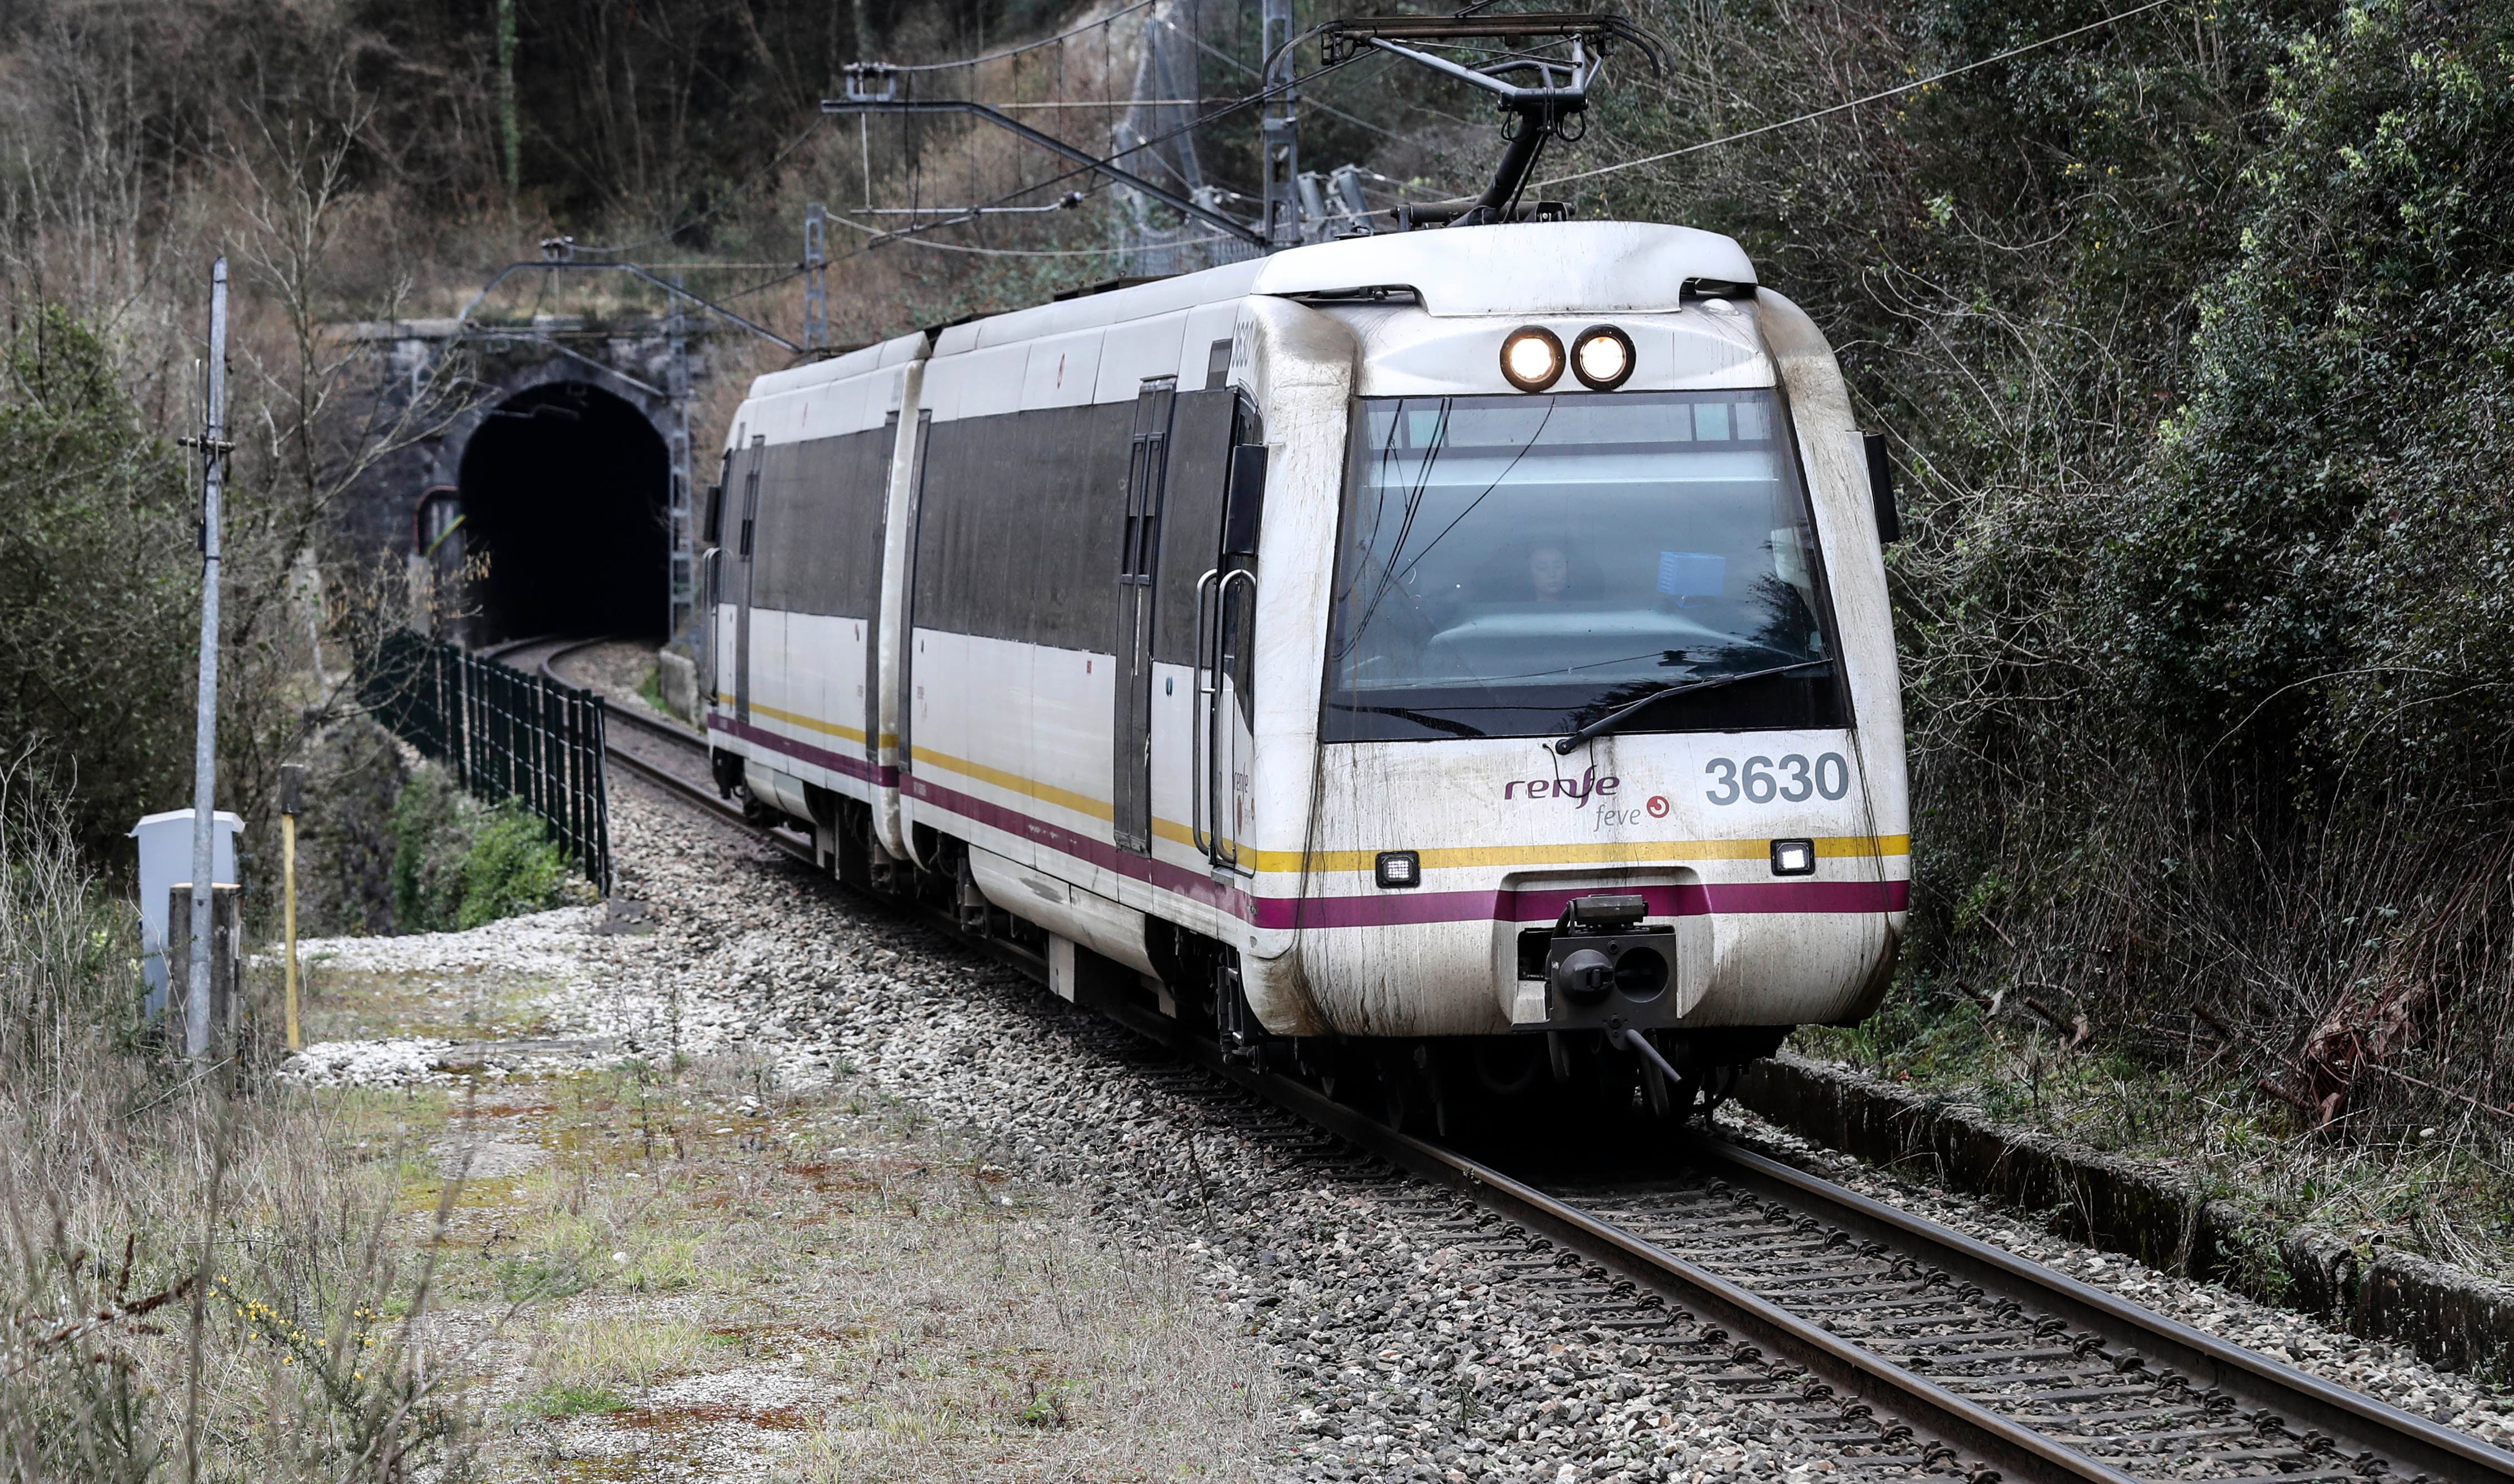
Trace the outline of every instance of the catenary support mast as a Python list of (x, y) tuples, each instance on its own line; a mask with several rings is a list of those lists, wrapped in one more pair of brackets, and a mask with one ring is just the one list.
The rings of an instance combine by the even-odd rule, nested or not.
[(224, 419), (228, 273), (226, 259), (221, 256), (213, 268), (204, 431), (193, 443), (201, 454), (204, 475), (202, 518), (203, 591), (198, 682), (191, 894), (191, 944), (185, 1012), (185, 1053), (196, 1060), (209, 1054), (212, 1030), (211, 996), (215, 845), (217, 826), (215, 811), (222, 540), (222, 488), (225, 453)]

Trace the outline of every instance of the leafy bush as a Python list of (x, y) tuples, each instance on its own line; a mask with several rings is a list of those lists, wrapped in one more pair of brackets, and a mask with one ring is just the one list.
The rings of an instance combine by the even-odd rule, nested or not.
[(67, 311), (48, 303), (14, 325), (0, 358), (0, 740), (75, 746), (80, 833), (92, 843), (103, 842), (146, 812), (188, 800), (199, 584), (193, 500), (175, 450), (140, 429), (137, 413), (96, 334)]
[(441, 768), (424, 763), (413, 771), (395, 805), (392, 825), (396, 841), (393, 865), (395, 929), (406, 933), (467, 929), (508, 916), (549, 908), (566, 902), (574, 878), (568, 857), (550, 840), (542, 822), (510, 799), (489, 807), (464, 794)]
[(463, 862), (464, 893), (454, 923), (459, 928), (471, 928), (496, 919), (558, 904), (572, 876), (569, 859), (551, 842), (542, 822), (509, 799), (485, 812)]
[(2211, 1055), (2319, 1122), (2350, 1109), (2418, 1125), (2513, 1102), (2514, 910), (2514, 737), (2500, 657), (2514, 650), (2514, 528), (2503, 471), (2514, 455), (2514, 253), (2498, 224), (2514, 213), (2514, 19), (2502, 10), (2370, 0), (2332, 9), (2254, 0), (2133, 18), (2004, 61), (1970, 64), (2100, 19), (2106, 7), (1967, 0), (1851, 11), (1779, 0), (1725, 7), (1715, 37), (1672, 0), (1644, 0), (1635, 18), (1676, 41), (1667, 87), (1615, 90), (1559, 171), (1676, 149), (1965, 67), (1891, 99), (1585, 183), (1584, 211), (1726, 230), (1828, 330), (1869, 423), (1893, 435), (1914, 540), (1891, 554), (1917, 814), (1913, 976), (1877, 1032), (1925, 1048), (1991, 1003), (2083, 1006), (2101, 1047), (2167, 1064)]

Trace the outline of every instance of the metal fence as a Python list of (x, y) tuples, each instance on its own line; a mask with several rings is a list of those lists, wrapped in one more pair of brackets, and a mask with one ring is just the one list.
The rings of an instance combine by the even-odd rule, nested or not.
[(488, 801), (515, 798), (544, 821), (586, 877), (607, 896), (613, 887), (604, 770), (606, 714), (602, 696), (517, 670), (403, 629), (385, 636), (362, 670), (361, 697), (378, 720), (427, 756), (449, 767), (466, 790)]

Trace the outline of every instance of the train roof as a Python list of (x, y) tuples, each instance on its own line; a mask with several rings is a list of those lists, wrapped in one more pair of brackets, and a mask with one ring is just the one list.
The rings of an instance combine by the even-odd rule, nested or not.
[[(1688, 284), (1751, 285), (1757, 280), (1752, 262), (1733, 238), (1686, 227), (1643, 222), (1573, 221), (1441, 228), (1357, 238), (1289, 249), (1265, 258), (976, 319), (940, 330), (931, 348), (936, 356), (1134, 320), (1252, 296), (1324, 298), (1372, 289), (1407, 289), (1432, 316), (1542, 315), (1552, 313), (1656, 313), (1676, 310)], [(827, 361), (760, 377), (750, 389), (753, 397), (774, 395), (844, 379), (913, 359), (927, 333), (920, 330)]]

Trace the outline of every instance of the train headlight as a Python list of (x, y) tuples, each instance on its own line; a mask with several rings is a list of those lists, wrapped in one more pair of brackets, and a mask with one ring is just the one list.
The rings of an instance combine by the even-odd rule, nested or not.
[(1419, 853), (1412, 851), (1380, 852), (1376, 857), (1374, 870), (1376, 884), (1383, 889), (1399, 889), (1417, 887), (1422, 880)]
[(1552, 332), (1542, 327), (1532, 326), (1514, 331), (1505, 340), (1501, 353), (1501, 370), (1512, 386), (1526, 392), (1544, 391), (1555, 383), (1563, 371), (1565, 358), (1561, 342)]
[(1770, 842), (1771, 873), (1781, 876), (1796, 876), (1812, 875), (1817, 867), (1814, 842), (1810, 839), (1775, 839)]
[(1613, 326), (1598, 325), (1582, 331), (1574, 341), (1571, 352), (1571, 367), (1580, 381), (1594, 390), (1604, 391), (1620, 386), (1633, 373), (1636, 358), (1633, 343), (1626, 334)]

